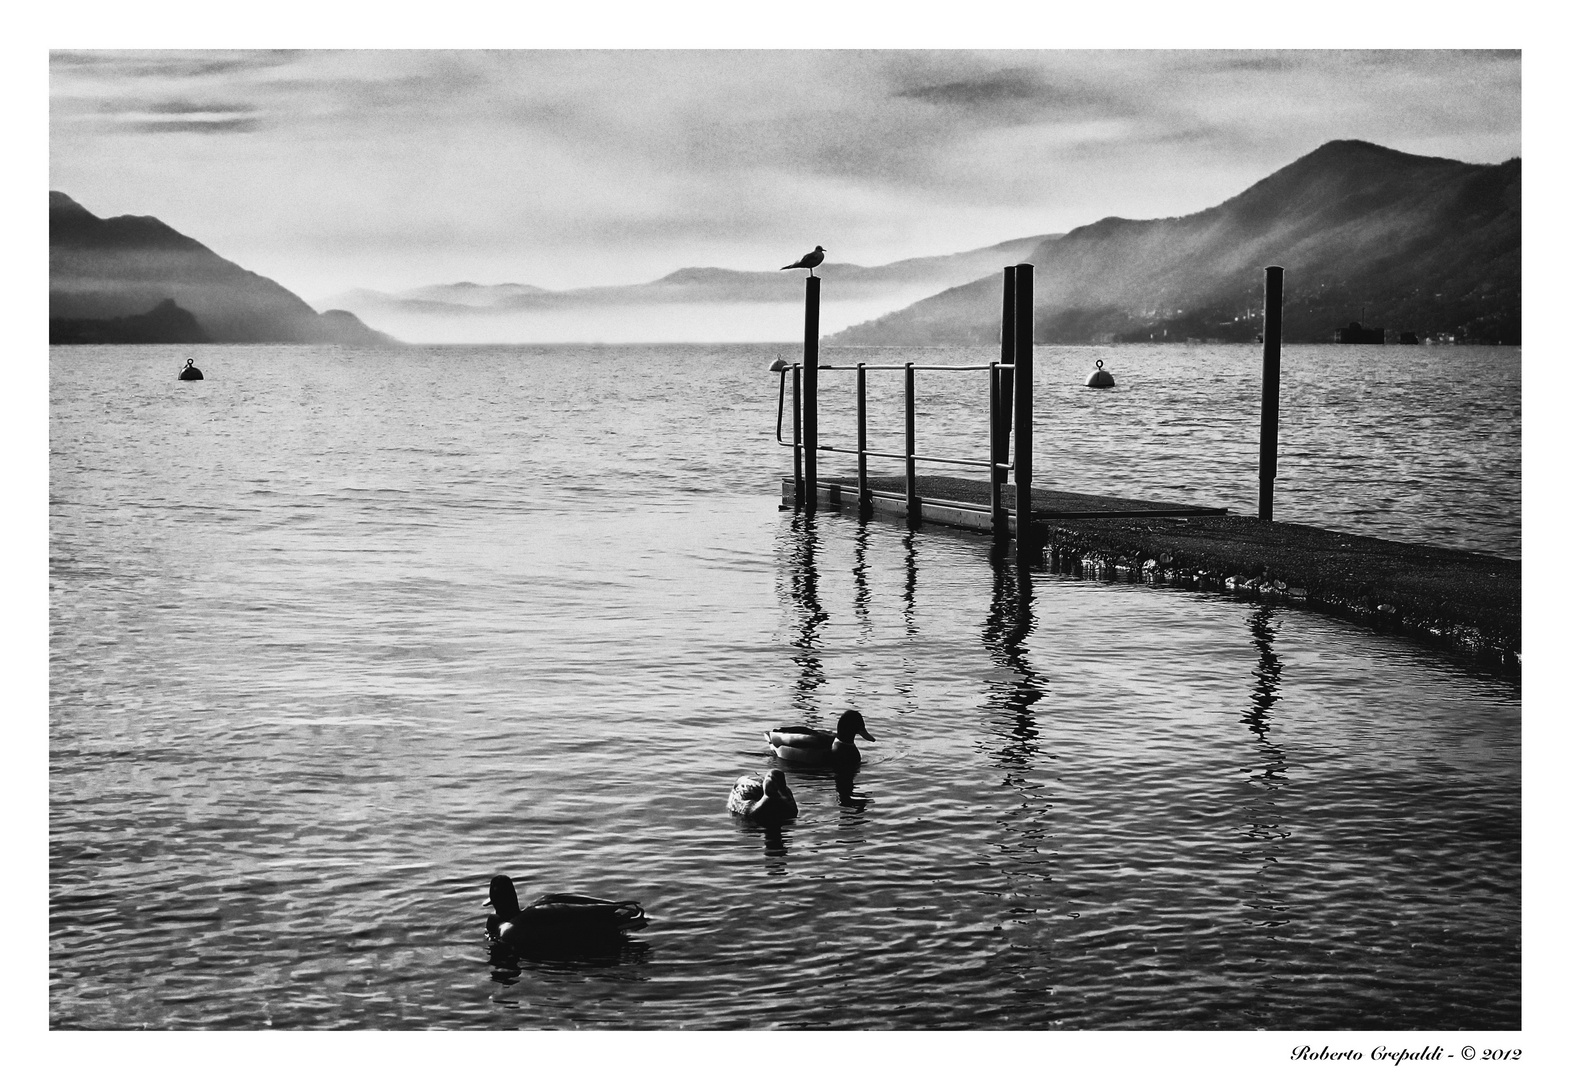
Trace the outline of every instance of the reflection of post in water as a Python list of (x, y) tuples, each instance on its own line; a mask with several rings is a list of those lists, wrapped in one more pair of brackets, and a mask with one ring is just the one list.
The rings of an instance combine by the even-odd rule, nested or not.
[(992, 680), (988, 688), (989, 704), (1012, 722), (1007, 740), (998, 752), (999, 762), (1008, 770), (1027, 771), (1036, 748), (1038, 729), (1031, 709), (1046, 693), (1047, 679), (1035, 671), (1029, 660), (1030, 649), (1025, 643), (1035, 627), (1031, 580), (1023, 565), (1008, 561), (1003, 545), (995, 545), (990, 551), (993, 585), (992, 599), (983, 632), (984, 644), (997, 663), (1018, 677)]
[[(1250, 692), (1251, 705), (1239, 719), (1256, 737), (1262, 767), (1250, 770), (1247, 781), (1257, 795), (1245, 803), (1247, 835), (1254, 846), (1245, 854), (1260, 861), (1262, 871), (1278, 861), (1276, 852), (1281, 842), (1289, 836), (1277, 798), (1286, 783), (1287, 755), (1271, 741), (1268, 714), (1279, 699), (1283, 665), (1274, 648), (1278, 627), (1274, 610), (1268, 606), (1257, 606), (1250, 615), (1249, 628), (1260, 658), (1253, 672), (1255, 680)], [(1267, 892), (1256, 898), (1252, 905), (1261, 911), (1265, 925), (1272, 926), (1288, 921), (1284, 906), (1274, 894)]]
[(902, 540), (906, 551), (905, 562), (906, 574), (904, 596), (904, 608), (903, 612), (908, 635), (913, 635), (917, 633), (915, 614), (915, 603), (917, 576), (917, 563), (914, 533), (908, 531)]
[(1003, 929), (1022, 944), (1004, 958), (1004, 969), (1030, 984), (1040, 978), (1042, 930), (1040, 912), (1059, 910), (1067, 902), (1060, 887), (1056, 886), (1059, 838), (1045, 774), (1034, 774), (1036, 759), (1042, 752), (1034, 709), (1046, 694), (1047, 679), (1033, 668), (1027, 641), (1036, 628), (1031, 579), (1023, 563), (1009, 561), (1005, 544), (991, 548), (992, 598), (982, 631), (983, 644), (1000, 669), (986, 684), (986, 713), (990, 729), (997, 733), (991, 757), (1019, 801), (1004, 808), (997, 822), (1003, 833), (998, 866), (1008, 883), (1005, 895), (1011, 908)]
[(866, 634), (871, 632), (870, 610), (871, 606), (871, 591), (869, 583), (867, 559), (869, 540), (869, 525), (864, 517), (856, 527), (854, 542), (853, 580), (854, 584), (853, 602), (856, 615)]
[(1266, 718), (1272, 706), (1279, 698), (1278, 692), (1283, 666), (1273, 647), (1278, 628), (1273, 623), (1273, 610), (1267, 606), (1259, 606), (1253, 611), (1249, 623), (1252, 637), (1261, 658), (1255, 670), (1256, 682), (1250, 693), (1252, 706), (1244, 715), (1244, 722), (1264, 741), (1270, 728)]
[(826, 682), (820, 653), (819, 626), (829, 618), (820, 603), (816, 557), (819, 542), (816, 519), (808, 515), (794, 515), (791, 521), (791, 542), (787, 557), (789, 565), (789, 599), (796, 610), (796, 632), (792, 642), (795, 649), (792, 659), (799, 669), (795, 698), (797, 706), (811, 717), (816, 716), (816, 691)]

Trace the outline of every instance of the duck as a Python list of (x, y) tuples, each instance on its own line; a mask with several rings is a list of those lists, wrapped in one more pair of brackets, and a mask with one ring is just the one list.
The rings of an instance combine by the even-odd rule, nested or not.
[(781, 760), (806, 764), (832, 764), (838, 767), (851, 767), (860, 762), (861, 755), (853, 741), (858, 734), (869, 741), (877, 741), (866, 729), (864, 718), (857, 710), (851, 709), (844, 712), (839, 719), (836, 732), (832, 734), (801, 725), (777, 728), (768, 732), (767, 737), (770, 749)]
[(776, 768), (764, 776), (752, 775), (740, 777), (733, 787), (727, 803), (730, 812), (760, 824), (774, 824), (797, 817), (798, 811), (794, 796), (787, 785), (784, 772)]
[(486, 905), (495, 909), (486, 922), (487, 935), (492, 941), (511, 946), (561, 945), (610, 938), (647, 925), (644, 909), (638, 902), (630, 900), (610, 900), (570, 893), (548, 893), (525, 908), (520, 907), (514, 884), (508, 875), (497, 875), (491, 879)]

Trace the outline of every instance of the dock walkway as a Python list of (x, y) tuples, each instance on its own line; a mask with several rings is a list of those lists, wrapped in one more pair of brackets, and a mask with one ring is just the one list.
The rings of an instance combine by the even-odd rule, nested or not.
[[(1229, 513), (1226, 509), (1072, 493), (1031, 487), (1034, 544), (1051, 570), (1093, 577), (1164, 584), (1301, 605), (1391, 631), (1406, 633), (1512, 673), (1521, 670), (1521, 564), (1517, 560), (1373, 538)], [(991, 533), (989, 486), (985, 481), (921, 475), (916, 482), (923, 522)], [(906, 515), (904, 476), (869, 476), (874, 515)], [(818, 506), (855, 513), (858, 507), (855, 476), (818, 479)], [(782, 482), (785, 504), (792, 502), (793, 482), (789, 476)], [(1014, 488), (1004, 486), (1004, 503), (1013, 508)]]

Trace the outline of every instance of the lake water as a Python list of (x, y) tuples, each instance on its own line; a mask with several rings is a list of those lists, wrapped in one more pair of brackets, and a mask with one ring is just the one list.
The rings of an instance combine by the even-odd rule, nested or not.
[[(777, 386), (772, 346), (426, 347), (393, 353), (309, 347), (203, 347), (203, 383), (175, 382), (185, 352), (147, 346), (50, 350), (50, 1023), (57, 1028), (537, 1028), (1510, 1029), (1521, 1024), (1521, 687), (1410, 643), (1312, 613), (1167, 588), (1092, 582), (1019, 569), (971, 536), (823, 515), (811, 523), (776, 509), (789, 452), (772, 445)], [(1286, 348), (1276, 518), (1518, 557), (1520, 550), (1520, 355), (1517, 349)], [(1081, 491), (1208, 502), (1253, 513), (1259, 356), (1253, 347), (1038, 349), (1039, 482)], [(641, 899), (652, 924), (607, 956), (531, 959), (494, 954), (483, 938), (485, 883), (511, 873), (524, 899), (560, 888)], [(785, 721), (825, 723), (854, 705), (875, 737), (853, 782), (792, 769), (800, 818), (774, 831), (735, 822), (724, 807), (734, 779), (769, 766), (763, 732)], [(971, 457), (984, 441), (984, 374), (922, 376), (921, 452)], [(976, 362), (991, 351), (824, 350), (828, 362)], [(824, 442), (847, 442), (851, 377), (826, 372)], [(898, 374), (874, 382), (874, 444), (898, 445)], [(1119, 378), (1111, 394), (1079, 387), (1097, 357)]]

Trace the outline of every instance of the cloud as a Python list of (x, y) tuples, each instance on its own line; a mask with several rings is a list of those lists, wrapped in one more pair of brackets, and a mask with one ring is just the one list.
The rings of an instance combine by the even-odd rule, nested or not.
[[(766, 266), (817, 242), (864, 264), (980, 246), (1015, 236), (1069, 229), (1104, 216), (1170, 216), (1211, 206), (1332, 138), (1362, 138), (1414, 152), (1492, 161), (1520, 153), (1520, 54), (1467, 52), (1362, 54), (1343, 51), (576, 50), (494, 51), (309, 50), (296, 52), (55, 52), (50, 59), (51, 185), (117, 213), (153, 213), (243, 263), (251, 258), (278, 278), (325, 292), (356, 285), (426, 284), (443, 276), (513, 278), (555, 287), (658, 276), (683, 265)], [(365, 272), (380, 257), (386, 274)]]
[(259, 130), (263, 125), (260, 119), (253, 117), (220, 117), (186, 118), (130, 118), (124, 122), (125, 129), (136, 132), (149, 133), (180, 133), (223, 134), (253, 132)]
[(51, 74), (71, 73), (101, 78), (128, 79), (156, 78), (183, 79), (271, 70), (293, 63), (302, 53), (298, 50), (256, 50), (213, 52), (116, 50), (100, 52), (57, 50), (50, 53)]
[(981, 77), (913, 88), (899, 91), (896, 96), (947, 104), (960, 105), (975, 108), (988, 108), (1004, 102), (1049, 100), (1050, 95), (1037, 74), (1024, 68), (1012, 68)]

